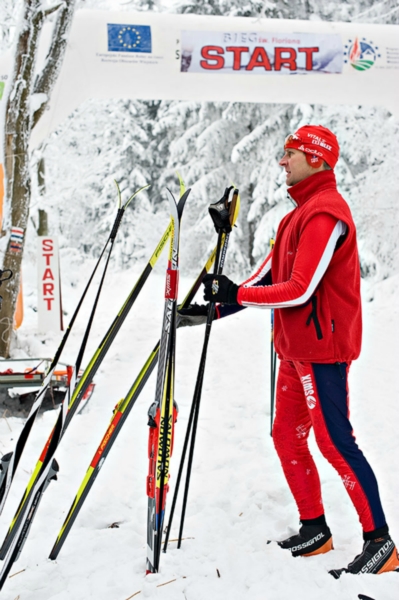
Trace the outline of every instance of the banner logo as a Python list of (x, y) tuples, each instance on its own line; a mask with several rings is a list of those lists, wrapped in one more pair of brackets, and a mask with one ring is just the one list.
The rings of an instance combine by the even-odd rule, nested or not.
[(345, 45), (345, 50), (344, 54), (347, 58), (343, 62), (348, 63), (357, 70), (362, 71), (370, 69), (374, 64), (377, 58), (381, 58), (381, 54), (377, 53), (379, 49), (378, 46), (373, 46), (371, 42), (366, 41), (366, 37), (359, 41), (358, 37), (354, 41), (349, 39), (349, 44)]
[(107, 24), (108, 32), (108, 51), (113, 52), (127, 52), (148, 53), (152, 53), (151, 27), (146, 25), (109, 24)]

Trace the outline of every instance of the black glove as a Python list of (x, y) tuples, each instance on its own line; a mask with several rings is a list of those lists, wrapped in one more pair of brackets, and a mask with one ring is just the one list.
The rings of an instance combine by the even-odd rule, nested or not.
[(208, 302), (228, 304), (238, 304), (237, 297), (239, 287), (224, 275), (216, 275), (208, 274), (203, 278), (204, 290), (204, 300)]
[(179, 307), (177, 311), (177, 327), (195, 326), (198, 325), (205, 324), (207, 320), (208, 305), (200, 305), (196, 303), (194, 304), (190, 304), (188, 307), (179, 309)]

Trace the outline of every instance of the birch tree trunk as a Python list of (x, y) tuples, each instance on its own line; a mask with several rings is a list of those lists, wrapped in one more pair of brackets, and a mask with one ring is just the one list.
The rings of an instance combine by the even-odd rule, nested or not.
[[(3, 264), (3, 270), (12, 269), (13, 277), (2, 286), (1, 291), (3, 302), (0, 318), (0, 356), (8, 358), (13, 328), (13, 323), (20, 283), (20, 275), (26, 231), (28, 222), (31, 192), (31, 183), (29, 145), (31, 131), (42, 115), (50, 98), (51, 93), (60, 70), (67, 43), (67, 37), (77, 0), (64, 0), (51, 8), (44, 10), (41, 0), (24, 0), (22, 25), (18, 35), (13, 78), (7, 103), (6, 112), (4, 150), (6, 188), (6, 196), (8, 220), (5, 225), (9, 238)], [(34, 83), (35, 66), (41, 31), (46, 18), (57, 10), (57, 15), (53, 30), (52, 40), (43, 70)], [(30, 102), (31, 96), (36, 93), (46, 94), (47, 98), (35, 112), (31, 113)]]

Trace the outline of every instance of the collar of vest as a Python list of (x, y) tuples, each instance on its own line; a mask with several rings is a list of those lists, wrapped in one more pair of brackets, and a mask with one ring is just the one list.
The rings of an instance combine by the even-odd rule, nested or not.
[(336, 189), (336, 182), (335, 175), (333, 170), (327, 170), (325, 171), (317, 172), (289, 188), (287, 191), (297, 206), (301, 206), (315, 194), (328, 189)]

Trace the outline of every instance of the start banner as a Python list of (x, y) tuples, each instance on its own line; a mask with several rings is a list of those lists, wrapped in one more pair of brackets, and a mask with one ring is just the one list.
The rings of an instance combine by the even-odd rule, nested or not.
[(343, 47), (340, 35), (330, 34), (314, 34), (300, 33), (294, 34), (263, 32), (244, 32), (182, 31), (182, 38), (181, 71), (192, 73), (232, 73), (265, 75), (266, 74), (281, 74), (285, 75), (317, 73), (342, 73), (344, 61)]
[[(32, 148), (39, 144), (82, 103), (90, 99), (126, 99), (269, 103), (345, 104), (382, 106), (399, 116), (399, 26), (364, 23), (290, 20), (127, 11), (104, 11), (83, 9), (76, 11), (69, 36), (66, 53), (51, 99), (31, 136)], [(5, 103), (10, 92), (13, 68), (13, 55), (0, 55), (0, 146), (4, 135), (3, 116)], [(51, 24), (41, 33), (38, 63), (43, 64), (51, 38), (52, 28)], [(33, 101), (40, 102), (40, 96)]]

